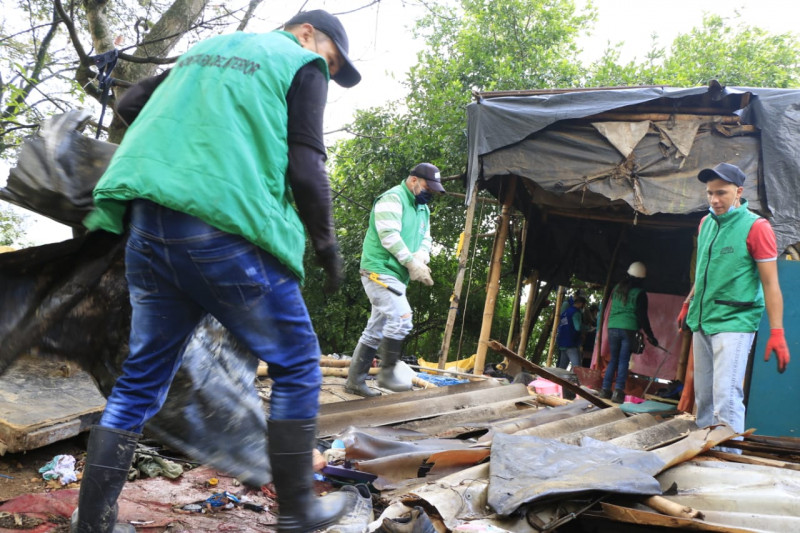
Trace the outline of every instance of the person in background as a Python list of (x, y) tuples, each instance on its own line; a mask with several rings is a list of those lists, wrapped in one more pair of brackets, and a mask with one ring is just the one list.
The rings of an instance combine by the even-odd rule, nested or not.
[(557, 368), (566, 369), (569, 364), (574, 368), (582, 365), (581, 348), (580, 350), (583, 327), (583, 318), (582, 311), (585, 307), (586, 303), (585, 297), (581, 296), (576, 296), (568, 307), (560, 314), (557, 332), (557, 345), (559, 349), (559, 359), (557, 364)]
[(303, 278), (304, 224), (332, 291), (342, 279), (342, 263), (334, 230), (322, 124), (329, 79), (350, 88), (361, 80), (348, 55), (348, 37), (339, 19), (322, 10), (299, 12), (279, 31), (255, 34), (241, 32), (213, 37), (191, 47), (168, 73), (141, 83), (119, 114), (132, 123), (94, 192), (95, 209), (84, 222), (89, 229), (122, 233), (129, 229), (125, 261), (132, 311), (129, 353), (98, 424), (92, 428), (77, 509), (70, 530), (83, 533), (133, 531), (134, 527), (116, 523), (117, 505), (137, 443), (146, 422), (160, 410), (179, 365), (180, 348), (202, 317), (210, 313), (258, 358), (268, 363), (273, 384), (268, 425), (269, 455), (279, 507), (278, 533), (310, 532), (333, 524), (356, 503), (344, 492), (318, 498), (314, 495), (312, 463), (321, 380), (319, 361), (321, 351), (299, 288)]
[[(697, 426), (704, 427), (725, 422), (737, 432), (743, 432), (745, 412), (743, 383), (749, 355), (755, 335), (765, 309), (769, 320), (770, 335), (763, 358), (768, 361), (772, 352), (776, 353), (779, 373), (783, 372), (791, 359), (783, 328), (783, 300), (778, 278), (776, 237), (768, 221), (749, 210), (747, 200), (742, 197), (745, 175), (736, 165), (721, 163), (714, 167), (701, 170), (697, 177), (706, 187), (710, 213), (703, 218), (699, 227), (695, 281), (678, 317), (678, 329), (693, 331), (694, 380)], [(727, 452), (742, 453), (736, 448), (721, 448)]]
[(418, 281), (428, 286), (433, 285), (429, 267), (431, 242), (430, 231), (430, 211), (428, 205), (434, 194), (444, 193), (439, 168), (429, 163), (419, 163), (402, 182), (379, 196), (373, 205), (363, 246), (360, 265), (361, 281), (371, 305), (371, 315), (353, 353), (345, 387), (346, 392), (365, 397), (377, 396), (381, 393), (366, 386), (366, 376), (376, 355), (380, 358), (378, 386), (397, 392), (410, 389), (410, 384), (398, 379), (394, 370), (401, 353), (404, 339), (412, 329), (412, 311), (406, 296), (407, 286), (410, 281)]
[(584, 321), (583, 325), (584, 329), (584, 333), (581, 346), (582, 356), (582, 366), (586, 367), (590, 367), (595, 343), (598, 324), (598, 314), (599, 308), (597, 304), (591, 304), (583, 314)]
[[(642, 329), (651, 345), (658, 346), (658, 342), (653, 334), (648, 315), (648, 301), (646, 292), (642, 288), (646, 273), (646, 265), (637, 261), (630, 265), (624, 278), (613, 289), (610, 300), (610, 309), (607, 321), (608, 341), (610, 353), (610, 360), (603, 379), (600, 397), (609, 398), (615, 403), (623, 403), (634, 335)], [(612, 381), (615, 385), (613, 395), (611, 389)]]

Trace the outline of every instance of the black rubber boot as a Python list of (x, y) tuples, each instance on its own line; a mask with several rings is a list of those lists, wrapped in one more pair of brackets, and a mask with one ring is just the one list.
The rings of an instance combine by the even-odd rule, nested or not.
[(317, 498), (313, 492), (313, 479), (312, 456), (315, 442), (316, 419), (303, 420), (268, 420), (269, 454), (279, 510), (277, 529), (278, 533), (308, 533), (335, 524), (342, 516), (350, 511), (355, 502), (349, 495), (338, 492)]
[(624, 403), (625, 399), (625, 394), (624, 390), (620, 389), (615, 389), (611, 397), (611, 402), (614, 403), (620, 403), (618, 404)]
[(129, 524), (116, 524), (117, 512), (117, 500), (127, 479), (129, 470), (140, 434), (112, 428), (93, 426), (89, 437), (86, 462), (80, 487), (78, 509), (73, 513), (70, 529), (70, 533), (135, 533), (135, 528)]
[(402, 350), (403, 340), (393, 339), (384, 337), (378, 349), (377, 354), (380, 359), (380, 370), (378, 374), (378, 385), (394, 392), (399, 392), (406, 391), (411, 389), (411, 383), (405, 383), (397, 379), (394, 370)]
[(612, 391), (609, 389), (601, 389), (601, 391), (599, 395), (600, 398), (605, 399), (610, 399), (612, 395)]
[(347, 381), (345, 385), (345, 391), (357, 395), (364, 397), (371, 397), (380, 396), (381, 392), (370, 389), (365, 383), (370, 368), (371, 368), (377, 349), (364, 344), (360, 342), (354, 351), (350, 364)]

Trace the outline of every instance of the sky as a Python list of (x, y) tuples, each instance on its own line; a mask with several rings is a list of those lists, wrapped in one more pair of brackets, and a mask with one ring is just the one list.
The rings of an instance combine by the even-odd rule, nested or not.
[[(331, 143), (345, 134), (338, 131), (351, 120), (357, 110), (378, 106), (404, 96), (405, 88), (402, 83), (408, 70), (416, 61), (416, 55), (423, 45), (413, 39), (413, 21), (427, 13), (426, 4), (437, 0), (321, 0), (275, 2), (266, 0), (257, 14), (258, 18), (250, 27), (250, 31), (269, 31), (286, 21), (305, 3), (304, 9), (325, 9), (338, 15), (347, 30), (350, 41), (350, 55), (362, 75), (362, 82), (354, 88), (344, 90), (331, 82), (325, 120), (326, 142)], [(582, 59), (587, 63), (599, 58), (608, 43), (623, 42), (621, 61), (641, 60), (650, 48), (652, 35), (657, 33), (660, 46), (668, 46), (676, 36), (701, 25), (705, 12), (727, 16), (739, 11), (745, 24), (761, 27), (773, 33), (796, 32), (800, 3), (789, 0), (731, 0), (727, 2), (716, 0), (592, 0), (598, 14), (593, 33), (578, 41), (583, 49)], [(37, 245), (71, 238), (71, 231), (66, 227), (35, 215), (29, 215), (28, 240)], [(0, 184), (4, 183), (9, 170), (0, 165)], [(584, 6), (587, 0), (574, 0), (577, 6)]]

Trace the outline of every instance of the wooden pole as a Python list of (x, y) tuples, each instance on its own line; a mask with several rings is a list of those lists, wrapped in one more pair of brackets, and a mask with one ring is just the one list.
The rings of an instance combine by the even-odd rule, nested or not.
[(627, 229), (624, 226), (621, 231), (610, 261), (609, 268), (603, 293), (603, 297), (601, 301), (600, 316), (596, 337), (597, 355), (597, 369), (601, 371), (605, 370), (601, 354), (602, 354), (603, 328), (605, 322), (604, 318), (606, 314), (608, 302), (609, 302), (611, 289), (611, 281), (619, 250)]
[(509, 330), (506, 346), (513, 351), (514, 347), (512, 342), (519, 317), (522, 282), (522, 274), (524, 263), (525, 251), (527, 239), (527, 220), (524, 220), (522, 227), (522, 242), (516, 283), (515, 288), (515, 293)]
[(531, 326), (531, 322), (534, 311), (534, 301), (536, 297), (538, 282), (538, 271), (535, 271), (529, 278), (528, 283), (529, 289), (524, 319), (522, 328), (518, 353), (523, 357), (525, 357)]
[(507, 180), (508, 187), (504, 196), (499, 230), (492, 254), (490, 275), (484, 309), (483, 318), (476, 354), (475, 366), (473, 370), (474, 374), (482, 374), (484, 369), (486, 356), (496, 302), (497, 295), (499, 291), (499, 280), (501, 272), (501, 265), (504, 252), (513, 200), (514, 199), (517, 180), (516, 175)]
[(559, 286), (555, 306), (553, 312), (553, 321), (547, 358), (546, 365), (548, 367), (552, 366), (552, 360), (556, 342), (560, 314), (560, 310), (563, 298), (565, 288), (563, 286)]
[(450, 345), (455, 322), (457, 317), (460, 302), (460, 298), (467, 265), (472, 232), (473, 221), (477, 202), (477, 185), (473, 190), (466, 214), (465, 225), (459, 256), (457, 273), (453, 291), (450, 301), (447, 319), (441, 347), (439, 355), (438, 368), (443, 370), (448, 358)]

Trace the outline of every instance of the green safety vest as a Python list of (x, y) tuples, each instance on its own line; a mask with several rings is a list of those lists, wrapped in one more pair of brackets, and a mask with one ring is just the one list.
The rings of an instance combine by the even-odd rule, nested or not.
[[(430, 211), (428, 206), (424, 204), (417, 205), (414, 196), (405, 184), (405, 179), (402, 183), (386, 191), (378, 197), (375, 201), (388, 194), (395, 194), (400, 198), (402, 205), (402, 217), (401, 238), (411, 253), (419, 249), (429, 226)], [(373, 208), (370, 215), (369, 224), (362, 249), (360, 268), (368, 271), (391, 276), (408, 285), (410, 278), (408, 270), (387, 250), (382, 245), (375, 226), (375, 213)]]
[(241, 236), (267, 251), (303, 280), (304, 227), (293, 205), (286, 174), (288, 166), (288, 109), (286, 95), (298, 70), (314, 60), (328, 78), (327, 64), (322, 57), (301, 47), (296, 37), (288, 32), (278, 31), (257, 34), (238, 32), (208, 39), (195, 45), (183, 55), (135, 120), (94, 191), (95, 211), (83, 222), (88, 228), (123, 233), (123, 219), (128, 201), (142, 198), (194, 216), (223, 231)]
[(612, 292), (612, 303), (607, 323), (607, 328), (613, 328), (637, 331), (641, 328), (636, 313), (637, 299), (642, 290), (641, 288), (635, 287), (630, 288), (627, 299), (623, 304), (617, 285)]
[(707, 335), (723, 332), (756, 332), (765, 306), (762, 286), (755, 261), (747, 250), (746, 240), (752, 226), (759, 217), (747, 209), (747, 200), (742, 200), (739, 208), (719, 216), (712, 213), (701, 224), (697, 242), (697, 258), (694, 297), (689, 308), (687, 323), (692, 332), (700, 330)]

